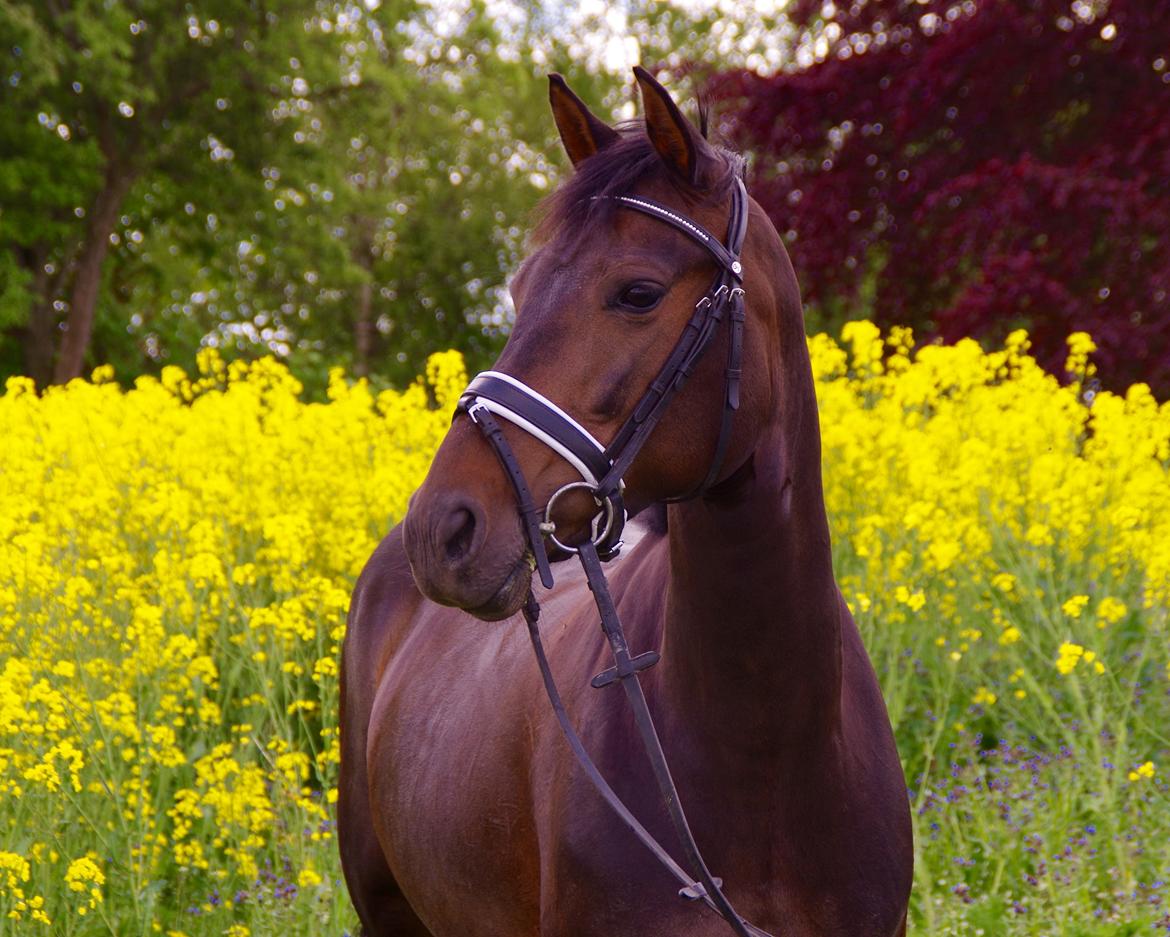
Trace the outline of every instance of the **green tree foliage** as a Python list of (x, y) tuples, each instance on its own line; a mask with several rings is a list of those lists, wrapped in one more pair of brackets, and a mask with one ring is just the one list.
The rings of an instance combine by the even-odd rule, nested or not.
[[(252, 199), (269, 154), (313, 133), (313, 117), (289, 107), (294, 61), (320, 83), (342, 88), (353, 76), (343, 68), (332, 21), (318, 14), (315, 3), (282, 4), (279, 12), (246, 0), (214, 0), (196, 5), (166, 0), (47, 0), (35, 3), (9, 2), (0, 7), (0, 34), (6, 56), (4, 118), (31, 147), (14, 155), (15, 182), (32, 182), (4, 200), (32, 214), (50, 213), (59, 226), (10, 235), (8, 268), (21, 267), (24, 274), (7, 277), (9, 310), (22, 290), (30, 307), (24, 334), (27, 361), (42, 379), (54, 357), (53, 377), (60, 381), (81, 373), (100, 306), (104, 313), (117, 286), (108, 275), (110, 248), (126, 257), (141, 256), (149, 225), (132, 226), (132, 218), (155, 218), (153, 203), (167, 200), (163, 189), (181, 190), (188, 205), (208, 201), (239, 208)], [(36, 162), (48, 167), (47, 177), (36, 174)], [(44, 139), (29, 140), (39, 128)]]
[(0, 0), (0, 376), (28, 372), (42, 385), (108, 361), (124, 381), (172, 361), (188, 365), (200, 344), (215, 344), (229, 355), (280, 354), (315, 388), (335, 364), (394, 383), (410, 379), (435, 347), (459, 347), (476, 367), (488, 363), (502, 342), (513, 314), (504, 283), (520, 257), (532, 207), (566, 167), (548, 115), (546, 72), (560, 70), (600, 113), (615, 120), (633, 115), (628, 66), (640, 60), (665, 69), (664, 77), (682, 88), (703, 76), (688, 64), (715, 56), (765, 65), (778, 43), (754, 11), (737, 19), (717, 4), (698, 16), (659, 2), (620, 7), (520, 2), (441, 0)]
[(0, 48), (4, 57), (0, 135), (0, 370), (62, 380), (99, 361), (112, 361), (125, 376), (188, 357), (201, 340), (247, 355), (275, 349), (316, 374), (335, 362), (396, 377), (415, 373), (420, 355), (442, 343), (485, 356), (510, 314), (500, 286), (518, 248), (519, 224), (554, 172), (537, 150), (514, 141), (543, 138), (543, 89), (526, 54), (498, 55), (499, 35), (477, 3), (452, 18), (413, 4), (225, 1), (191, 4), (165, 0), (0, 2)]

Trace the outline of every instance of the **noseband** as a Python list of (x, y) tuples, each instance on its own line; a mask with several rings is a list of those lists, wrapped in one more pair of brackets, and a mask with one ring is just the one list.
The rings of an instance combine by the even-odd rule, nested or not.
[[(617, 556), (626, 519), (623, 476), (713, 340), (723, 319), (730, 323), (724, 383), (724, 405), (713, 457), (705, 478), (691, 492), (666, 500), (681, 501), (701, 494), (717, 480), (729, 444), (734, 413), (739, 407), (742, 348), (745, 316), (741, 252), (747, 227), (748, 199), (742, 180), (735, 178), (726, 243), (663, 204), (642, 197), (616, 196), (614, 202), (670, 225), (706, 249), (719, 267), (712, 285), (698, 303), (667, 360), (607, 447), (560, 407), (513, 376), (491, 370), (475, 375), (462, 395), (457, 410), (467, 414), (489, 442), (512, 485), (535, 566), (545, 588), (554, 586), (545, 538), (547, 534), (560, 555), (578, 554), (601, 616), (602, 629), (613, 653), (615, 666), (595, 676), (590, 684), (597, 689), (620, 682), (633, 708), (635, 721), (690, 870), (684, 870), (631, 813), (599, 772), (569, 720), (544, 653), (538, 626), (540, 607), (530, 590), (523, 612), (548, 696), (568, 743), (592, 784), (619, 818), (681, 883), (680, 897), (701, 901), (721, 915), (739, 937), (771, 937), (737, 914), (721, 891), (722, 881), (711, 874), (697, 848), (679, 800), (637, 673), (660, 660), (654, 650), (632, 657), (600, 564)], [(552, 494), (543, 512), (535, 504), (521, 468), (495, 417), (512, 423), (553, 449), (581, 475), (582, 480), (565, 485)], [(576, 489), (590, 492), (598, 508), (588, 538), (576, 547), (558, 541), (552, 514), (557, 499)]]

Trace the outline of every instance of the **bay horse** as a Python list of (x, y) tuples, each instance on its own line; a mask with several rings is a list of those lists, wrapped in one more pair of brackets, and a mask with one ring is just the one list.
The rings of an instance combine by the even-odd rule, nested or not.
[[(742, 252), (742, 361), (724, 366), (733, 333), (719, 333), (625, 472), (622, 493), (630, 513), (652, 518), (608, 567), (613, 604), (635, 651), (658, 650), (662, 659), (639, 676), (697, 845), (739, 914), (777, 937), (892, 937), (905, 934), (913, 854), (906, 785), (875, 674), (833, 575), (821, 476), (818, 416), (796, 277), (780, 238), (762, 208), (743, 197), (748, 213)], [(681, 901), (677, 885), (604, 803), (573, 758), (546, 696), (519, 617), (531, 590), (540, 599), (542, 639), (580, 737), (613, 788), (656, 839), (672, 842), (663, 802), (623, 694), (588, 684), (607, 664), (593, 596), (580, 570), (561, 563), (551, 592), (533, 583), (534, 549), (507, 473), (471, 413), (459, 411), (403, 521), (379, 545), (356, 584), (343, 651), (338, 831), (344, 875), (364, 932), (372, 937), (592, 937), (596, 935), (723, 935), (728, 923), (700, 903)], [(514, 328), (493, 372), (544, 396), (596, 439), (612, 439), (667, 361), (713, 274), (712, 254), (680, 226), (713, 233), (731, 228), (742, 160), (707, 141), (649, 72), (635, 68), (645, 119), (614, 129), (596, 117), (557, 75), (549, 77), (552, 113), (575, 173), (547, 200), (533, 250), (509, 284), (517, 311)], [(564, 457), (530, 432), (505, 421), (501, 433), (537, 504), (579, 477)], [(546, 528), (570, 546), (594, 537), (589, 491), (569, 491)], [(735, 370), (739, 397), (724, 441), (724, 389)], [(657, 205), (679, 223), (623, 208), (623, 200)], [(717, 446), (722, 468), (704, 485)]]

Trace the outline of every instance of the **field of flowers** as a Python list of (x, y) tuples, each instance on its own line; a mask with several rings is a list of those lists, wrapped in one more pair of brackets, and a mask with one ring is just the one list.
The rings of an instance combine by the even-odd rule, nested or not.
[[(205, 351), (192, 377), (173, 367), (124, 391), (105, 370), (39, 397), (28, 381), (9, 380), (0, 409), (0, 931), (72, 935), (195, 935), (342, 934), (355, 926), (339, 873), (331, 814), (337, 765), (337, 657), (352, 580), (424, 474), (466, 376), (457, 354), (437, 354), (415, 386), (379, 393), (335, 374), (327, 403), (303, 403), (298, 382), (274, 361), (227, 364)], [(1170, 934), (1170, 626), (1170, 410), (1139, 384), (1122, 396), (1091, 391), (1090, 341), (1070, 339), (1071, 385), (1062, 386), (1030, 360), (1022, 333), (991, 354), (972, 344), (914, 348), (909, 334), (852, 322), (839, 343), (820, 335), (810, 340), (821, 403), (826, 479), (838, 573), (882, 679), (907, 773), (918, 839), (913, 929), (917, 934)]]

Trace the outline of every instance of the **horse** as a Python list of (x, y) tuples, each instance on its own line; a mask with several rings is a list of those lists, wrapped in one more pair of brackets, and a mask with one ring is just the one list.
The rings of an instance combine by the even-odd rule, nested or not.
[[(907, 788), (875, 673), (833, 574), (822, 483), (818, 416), (797, 279), (779, 235), (758, 203), (750, 200), (742, 252), (742, 361), (733, 369), (719, 353), (734, 340), (719, 332), (624, 473), (622, 495), (636, 533), (607, 568), (613, 603), (633, 651), (658, 651), (660, 661), (638, 675), (698, 847), (738, 914), (779, 937), (905, 935), (913, 853)], [(539, 599), (541, 636), (581, 740), (610, 784), (654, 838), (672, 840), (663, 801), (623, 694), (588, 681), (607, 666), (593, 595), (581, 570), (559, 562), (552, 591), (533, 581), (534, 547), (507, 473), (473, 417), (459, 410), (403, 520), (377, 547), (355, 586), (342, 655), (341, 756), (337, 817), (341, 866), (364, 933), (381, 937), (583, 937), (622, 934), (692, 936), (728, 933), (726, 922), (699, 902), (684, 902), (670, 877), (603, 801), (574, 760), (548, 701), (519, 616), (531, 594)], [(510, 282), (517, 317), (493, 372), (533, 389), (597, 439), (612, 439), (666, 361), (713, 275), (712, 255), (693, 238), (621, 203), (651, 200), (696, 230), (726, 231), (743, 160), (706, 140), (651, 73), (635, 68), (645, 118), (613, 128), (594, 115), (558, 75), (550, 76), (550, 103), (573, 173), (546, 199), (530, 253)], [(564, 456), (507, 421), (501, 431), (536, 504), (544, 504), (579, 478)], [(597, 504), (587, 490), (568, 490), (541, 531), (569, 547), (595, 537)], [(734, 369), (739, 390), (726, 434), (724, 389)]]

